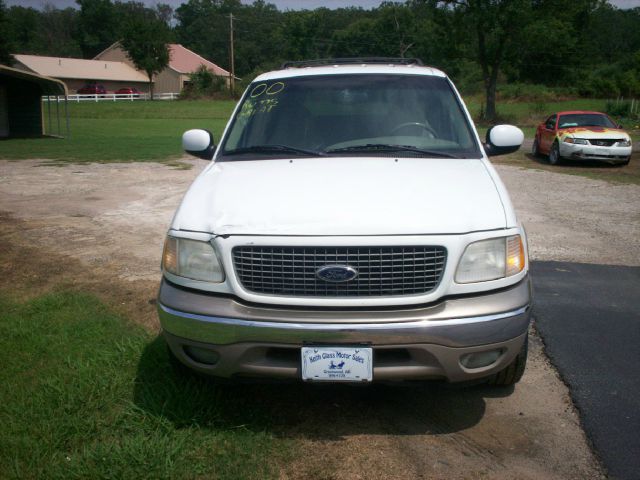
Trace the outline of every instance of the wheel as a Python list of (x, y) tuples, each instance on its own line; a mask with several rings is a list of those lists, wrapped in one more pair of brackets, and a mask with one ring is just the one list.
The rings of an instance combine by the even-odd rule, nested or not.
[(560, 155), (558, 141), (554, 142), (549, 153), (549, 162), (551, 165), (555, 165), (559, 164), (561, 159)]
[(520, 351), (512, 363), (489, 379), (488, 384), (495, 386), (511, 386), (516, 384), (522, 377), (524, 373), (527, 361), (528, 353), (528, 334)]
[(629, 156), (627, 159), (620, 163), (620, 165), (624, 166), (629, 164), (630, 162), (631, 157)]
[(532, 146), (531, 152), (534, 157), (538, 157), (540, 155), (539, 146), (537, 138), (534, 138), (534, 140)]
[(437, 137), (437, 132), (434, 131), (432, 127), (424, 123), (418, 122), (408, 122), (395, 126), (391, 131), (392, 136), (399, 130), (411, 127), (418, 127), (430, 134), (432, 139)]

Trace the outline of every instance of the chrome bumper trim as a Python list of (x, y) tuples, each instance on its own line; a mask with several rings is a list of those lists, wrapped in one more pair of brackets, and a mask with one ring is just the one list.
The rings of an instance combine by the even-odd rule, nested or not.
[(464, 325), (468, 324), (493, 321), (508, 318), (525, 314), (529, 309), (528, 305), (512, 311), (490, 315), (442, 320), (426, 320), (392, 323), (371, 323), (367, 324), (359, 323), (341, 323), (337, 324), (319, 323), (301, 323), (257, 321), (201, 315), (177, 311), (163, 305), (159, 303), (159, 308), (167, 314), (204, 322), (237, 327), (264, 329), (278, 329), (306, 331), (322, 330), (329, 331), (370, 331), (387, 330), (391, 328), (395, 330), (411, 329), (430, 327)]
[(425, 319), (406, 322), (380, 323), (304, 323), (260, 321), (208, 316), (177, 311), (160, 304), (158, 309), (162, 327), (165, 332), (181, 338), (214, 345), (225, 345), (250, 342), (288, 345), (319, 344), (341, 344), (352, 343), (377, 345), (408, 344), (433, 344), (456, 348), (490, 344), (510, 340), (526, 332), (529, 324), (530, 310), (528, 305), (511, 311), (476, 317), (455, 318), (446, 320), (431, 320)]

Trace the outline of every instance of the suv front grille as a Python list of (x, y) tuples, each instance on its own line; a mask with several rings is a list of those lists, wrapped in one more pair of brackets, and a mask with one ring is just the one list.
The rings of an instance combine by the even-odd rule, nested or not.
[[(318, 247), (238, 246), (233, 248), (233, 260), (237, 278), (246, 290), (260, 294), (314, 297), (358, 297), (414, 295), (429, 293), (437, 287), (443, 274), (447, 252), (443, 246), (351, 247)], [(359, 272), (354, 279), (340, 283), (328, 282), (317, 277), (316, 270), (329, 265), (350, 266)]]

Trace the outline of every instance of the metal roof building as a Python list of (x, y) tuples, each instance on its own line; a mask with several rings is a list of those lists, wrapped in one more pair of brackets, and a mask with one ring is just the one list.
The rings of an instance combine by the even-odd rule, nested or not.
[[(190, 74), (194, 72), (203, 65), (216, 76), (224, 77), (228, 85), (231, 73), (194, 52), (179, 44), (168, 44), (170, 57), (169, 65), (161, 72), (154, 77), (154, 93), (179, 93), (190, 80)], [(132, 61), (128, 58), (126, 53), (118, 41), (95, 57), (94, 60), (124, 62), (135, 68)]]
[(110, 92), (125, 87), (134, 87), (143, 92), (148, 92), (148, 80), (145, 74), (137, 70), (125, 61), (89, 60), (70, 58), (15, 54), (15, 67), (22, 70), (61, 80), (66, 84), (69, 91), (74, 92), (88, 84), (95, 83), (103, 85)]
[[(68, 116), (66, 120), (61, 119), (61, 109), (59, 101), (47, 102), (46, 116), (43, 106), (42, 97), (52, 95), (66, 97), (67, 91), (64, 83), (58, 80), (0, 65), (0, 138), (15, 137), (33, 137), (47, 134), (60, 136), (64, 131), (68, 132)], [(62, 107), (67, 107), (65, 102)]]

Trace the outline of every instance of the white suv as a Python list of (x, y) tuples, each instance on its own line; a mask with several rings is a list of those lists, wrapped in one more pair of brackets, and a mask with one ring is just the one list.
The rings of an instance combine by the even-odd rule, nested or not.
[(359, 59), (285, 64), (282, 69), (259, 76), (244, 92), (217, 147), (209, 131), (192, 129), (182, 136), (185, 151), (212, 161), (191, 185), (174, 217), (165, 244), (158, 308), (163, 331), (173, 358), (200, 372), (223, 377), (261, 377), (353, 382), (440, 379), (456, 382), (486, 378), (498, 385), (517, 383), (525, 369), (531, 296), (525, 231), (517, 220), (510, 199), (488, 156), (518, 150), (524, 136), (517, 127), (502, 125), (491, 128), (483, 145), (463, 102), (447, 75), (416, 60)]

